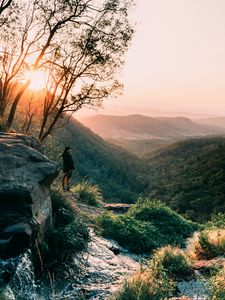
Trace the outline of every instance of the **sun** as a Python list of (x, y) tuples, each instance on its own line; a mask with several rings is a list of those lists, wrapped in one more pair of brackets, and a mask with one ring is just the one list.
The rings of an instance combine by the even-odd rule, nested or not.
[(27, 81), (29, 78), (30, 82), (29, 89), (36, 91), (41, 90), (45, 88), (46, 88), (47, 80), (47, 75), (44, 71), (38, 70), (34, 70), (30, 71), (27, 71), (24, 75), (24, 81)]

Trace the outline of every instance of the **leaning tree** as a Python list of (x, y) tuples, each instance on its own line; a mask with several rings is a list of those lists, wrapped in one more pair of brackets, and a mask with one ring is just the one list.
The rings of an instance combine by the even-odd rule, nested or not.
[(13, 11), (9, 15), (14, 16), (12, 21), (8, 19), (1, 29), (2, 33), (1, 37), (2, 43), (0, 55), (0, 115), (5, 130), (9, 130), (15, 118), (19, 103), (30, 84), (30, 80), (25, 75), (28, 70), (34, 71), (41, 70), (47, 75), (45, 94), (39, 103), (42, 109), (39, 118), (39, 138), (42, 142), (63, 120), (67, 120), (74, 112), (85, 106), (99, 106), (105, 98), (121, 88), (121, 84), (115, 79), (117, 73), (123, 64), (124, 53), (128, 48), (133, 32), (128, 20), (128, 10), (133, 0), (106, 0), (102, 1), (90, 0), (46, 0), (17, 2), (20, 14), (15, 16), (15, 7), (9, 8)]

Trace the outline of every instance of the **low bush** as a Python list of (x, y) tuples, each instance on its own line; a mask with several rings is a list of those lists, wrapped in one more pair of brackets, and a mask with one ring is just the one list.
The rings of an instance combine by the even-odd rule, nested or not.
[(163, 272), (175, 280), (179, 279), (183, 279), (191, 275), (192, 271), (191, 267), (191, 263), (184, 251), (176, 247), (175, 248), (171, 246), (167, 246), (155, 251), (153, 256), (151, 260), (151, 266), (152, 274), (153, 274), (155, 278), (161, 278), (161, 273)]
[(191, 257), (196, 260), (203, 259), (211, 259), (216, 257), (220, 255), (224, 255), (225, 251), (225, 229), (208, 229), (195, 234), (192, 239), (190, 239), (187, 251), (190, 256)]
[(102, 235), (108, 238), (115, 239), (120, 245), (125, 247), (128, 249), (137, 253), (145, 253), (153, 251), (155, 248), (159, 247), (163, 242), (159, 233), (156, 227), (149, 222), (145, 222), (139, 221), (132, 217), (127, 215), (114, 215), (109, 213), (105, 213), (100, 217), (98, 219), (98, 223), (102, 229)]
[(171, 244), (174, 245), (185, 245), (185, 239), (193, 233), (197, 228), (196, 224), (186, 220), (179, 215), (168, 208), (163, 203), (152, 201), (154, 202), (148, 201), (140, 202), (135, 205), (124, 215), (120, 215), (104, 214), (97, 219), (98, 224), (102, 229), (102, 234), (106, 237), (117, 240), (120, 245), (125, 247), (128, 249), (137, 253), (148, 253), (153, 251), (154, 249)]
[(206, 228), (216, 228), (225, 229), (225, 214), (220, 213), (218, 214), (213, 216), (211, 220), (206, 224)]
[(65, 200), (63, 196), (60, 192), (56, 190), (52, 190), (50, 194), (51, 195), (52, 203), (52, 210), (54, 226), (55, 228), (59, 228), (67, 225), (73, 222), (73, 221), (77, 216), (73, 208), (72, 208), (70, 203), (66, 201)]
[(51, 195), (52, 197), (53, 216), (54, 222), (54, 226), (47, 231), (44, 243), (43, 242), (42, 253), (45, 262), (50, 263), (55, 260), (58, 262), (62, 262), (66, 260), (70, 257), (77, 252), (85, 249), (89, 240), (89, 234), (87, 226), (82, 219), (78, 216), (69, 203), (64, 200), (62, 195), (58, 191), (53, 191)]
[(159, 201), (155, 200), (145, 199), (139, 199), (136, 205), (134, 205), (130, 210), (128, 214), (138, 220), (143, 221), (150, 222), (157, 227), (163, 237), (164, 235), (165, 244), (179, 245), (184, 246), (186, 238), (190, 236), (195, 231), (199, 228), (198, 224), (187, 220), (177, 213), (173, 211), (163, 203)]
[(99, 206), (101, 205), (103, 201), (103, 197), (99, 188), (97, 185), (93, 185), (87, 182), (88, 181), (84, 181), (80, 183), (79, 183), (71, 188), (71, 192), (77, 195), (78, 197), (78, 199), (87, 204), (94, 206)]

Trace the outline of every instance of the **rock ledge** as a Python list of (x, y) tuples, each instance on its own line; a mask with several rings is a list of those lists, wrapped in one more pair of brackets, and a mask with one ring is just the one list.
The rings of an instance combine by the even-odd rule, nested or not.
[(36, 139), (30, 136), (19, 134), (10, 134), (0, 132), (0, 258), (7, 258), (20, 254), (29, 245), (32, 240), (36, 239), (40, 242), (42, 241), (46, 230), (52, 223), (52, 213), (51, 200), (49, 194), (49, 187), (58, 174), (58, 166), (52, 161), (42, 154), (42, 147)]

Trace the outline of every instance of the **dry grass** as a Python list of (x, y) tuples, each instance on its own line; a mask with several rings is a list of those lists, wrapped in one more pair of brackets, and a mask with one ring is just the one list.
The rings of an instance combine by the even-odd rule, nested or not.
[(148, 266), (147, 266), (132, 276), (132, 278), (125, 283), (122, 290), (119, 293), (114, 299), (119, 300), (137, 300), (135, 299), (144, 300), (157, 300), (168, 299), (174, 295), (176, 283), (175, 283), (178, 278), (184, 278), (190, 275), (191, 271), (191, 265), (189, 260), (184, 251), (176, 247), (166, 246), (154, 252), (154, 254)]
[(189, 240), (189, 244), (187, 250), (187, 252), (190, 258), (194, 260), (194, 261), (204, 259), (209, 260), (207, 259), (212, 259), (218, 256), (223, 256), (225, 253), (225, 229), (209, 229), (201, 232), (195, 233), (192, 239)]
[(212, 294), (211, 300), (225, 300), (225, 265), (224, 263), (223, 269), (219, 271), (216, 275), (211, 278), (211, 282)]
[(131, 279), (126, 282), (125, 283), (121, 291), (111, 299), (116, 300), (147, 300), (151, 299), (152, 300), (156, 300), (169, 299), (173, 294), (175, 286), (172, 280), (165, 276), (161, 276), (161, 278), (155, 278), (150, 269), (146, 270), (143, 270), (133, 275)]
[(181, 278), (186, 278), (190, 276), (192, 272), (191, 263), (190, 259), (184, 251), (177, 247), (173, 247), (170, 245), (157, 250), (156, 250), (153, 256), (150, 264), (153, 275), (157, 278), (158, 277), (158, 273), (162, 272), (166, 274), (171, 278), (175, 280), (177, 280)]

